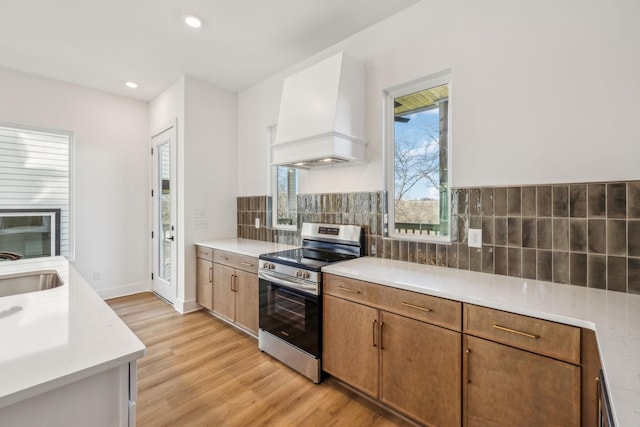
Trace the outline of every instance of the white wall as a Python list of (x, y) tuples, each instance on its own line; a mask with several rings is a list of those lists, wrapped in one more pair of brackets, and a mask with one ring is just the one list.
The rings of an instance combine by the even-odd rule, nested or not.
[[(236, 221), (236, 196), (237, 188), (235, 167), (237, 163), (237, 99), (236, 94), (217, 88), (190, 78), (183, 77), (157, 97), (150, 104), (150, 128), (152, 136), (177, 121), (177, 151), (178, 209), (177, 216), (178, 232), (177, 247), (178, 279), (177, 288), (178, 298), (173, 307), (182, 313), (198, 308), (195, 302), (195, 243), (201, 241), (235, 237), (237, 232)], [(205, 214), (202, 218), (195, 217), (198, 210)], [(197, 225), (196, 221), (204, 219), (205, 225)]]
[[(0, 68), (0, 118), (3, 122), (70, 131), (75, 132), (75, 227), (76, 256), (74, 265), (82, 275), (102, 296), (107, 297), (140, 291), (148, 288), (150, 275), (150, 259), (148, 249), (149, 216), (148, 203), (149, 176), (148, 127), (147, 103), (107, 94), (102, 92)], [(102, 279), (94, 282), (93, 275), (97, 271), (102, 272)]]
[(492, 0), (483, 2), (456, 0), (424, 0), (416, 5), (244, 91), (239, 94), (239, 149), (256, 157), (251, 161), (238, 163), (239, 196), (264, 194), (266, 171), (266, 128), (276, 122), (283, 78), (340, 50), (365, 64), (367, 75), (367, 111), (368, 165), (301, 173), (300, 192), (305, 193), (379, 190), (384, 188), (382, 158), (382, 90), (449, 68), (452, 70), (452, 186), (509, 185), (640, 179), (638, 161), (640, 154), (636, 126), (640, 112), (640, 27), (640, 2), (632, 0), (598, 0), (528, 1)]

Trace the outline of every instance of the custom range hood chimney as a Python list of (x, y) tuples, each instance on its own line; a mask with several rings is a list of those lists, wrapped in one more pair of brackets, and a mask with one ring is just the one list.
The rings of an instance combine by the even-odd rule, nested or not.
[(328, 166), (366, 163), (365, 118), (365, 71), (363, 65), (341, 52), (285, 79), (283, 88), (275, 141), (272, 147), (272, 164), (304, 169)]

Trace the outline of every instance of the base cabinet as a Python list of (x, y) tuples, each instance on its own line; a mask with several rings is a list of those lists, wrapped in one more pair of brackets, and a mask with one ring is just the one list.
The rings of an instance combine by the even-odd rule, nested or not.
[[(461, 422), (461, 333), (406, 316), (405, 311), (408, 307), (420, 313), (433, 313), (439, 299), (416, 302), (416, 298), (404, 291), (396, 295), (394, 289), (388, 288), (379, 293), (368, 284), (355, 281), (342, 282), (329, 279), (326, 284), (323, 299), (323, 370), (364, 393), (424, 425), (441, 426), (459, 426)], [(460, 305), (453, 302), (450, 308), (458, 312), (454, 317), (460, 318)], [(398, 300), (397, 308), (393, 303), (385, 306), (386, 302)], [(396, 307), (402, 314), (394, 312)], [(335, 291), (339, 296), (329, 294)]]
[(212, 249), (197, 247), (196, 270), (196, 302), (209, 310), (213, 310), (213, 272)]
[(463, 402), (464, 426), (581, 426), (581, 403), (580, 328), (492, 309), (466, 304), (464, 308), (463, 361)]
[(465, 380), (463, 384), (464, 390), (464, 426), (552, 426), (580, 426), (580, 367), (475, 337), (464, 336), (464, 347), (465, 351), (464, 364)]
[(258, 335), (259, 299), (257, 268), (257, 259), (227, 252), (214, 250), (213, 276), (213, 312), (255, 335)]

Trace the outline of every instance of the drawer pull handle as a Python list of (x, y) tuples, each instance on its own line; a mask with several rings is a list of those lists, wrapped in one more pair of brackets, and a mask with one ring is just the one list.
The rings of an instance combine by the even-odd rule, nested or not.
[(373, 320), (372, 324), (373, 336), (373, 347), (377, 347), (376, 336), (376, 330), (377, 320)]
[(209, 267), (209, 283), (212, 283), (213, 281), (213, 268), (211, 267)]
[(355, 290), (347, 288), (342, 286), (338, 286), (338, 289), (349, 292), (353, 293), (360, 294), (360, 290)]
[(401, 302), (401, 305), (420, 310), (427, 312), (431, 312), (433, 310), (428, 308), (419, 306), (404, 302)]
[(226, 261), (228, 260), (228, 258), (223, 256), (218, 256), (219, 259)]
[(254, 264), (246, 262), (241, 262), (241, 265), (253, 267), (254, 265)]
[(516, 334), (530, 338), (535, 339), (539, 338), (539, 336), (537, 335), (532, 334), (512, 329), (508, 328), (496, 324), (492, 324), (493, 328), (503, 331), (512, 333)]

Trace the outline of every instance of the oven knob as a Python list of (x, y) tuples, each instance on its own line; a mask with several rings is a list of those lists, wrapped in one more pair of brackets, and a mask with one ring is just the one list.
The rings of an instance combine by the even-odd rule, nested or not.
[(304, 279), (309, 279), (310, 277), (310, 273), (308, 271), (304, 271), (306, 272), (303, 272), (302, 277)]
[(299, 278), (302, 276), (302, 272), (301, 270), (297, 270), (296, 273), (296, 277)]
[(269, 270), (273, 270), (275, 269), (275, 265), (272, 263), (268, 263), (267, 267)]

